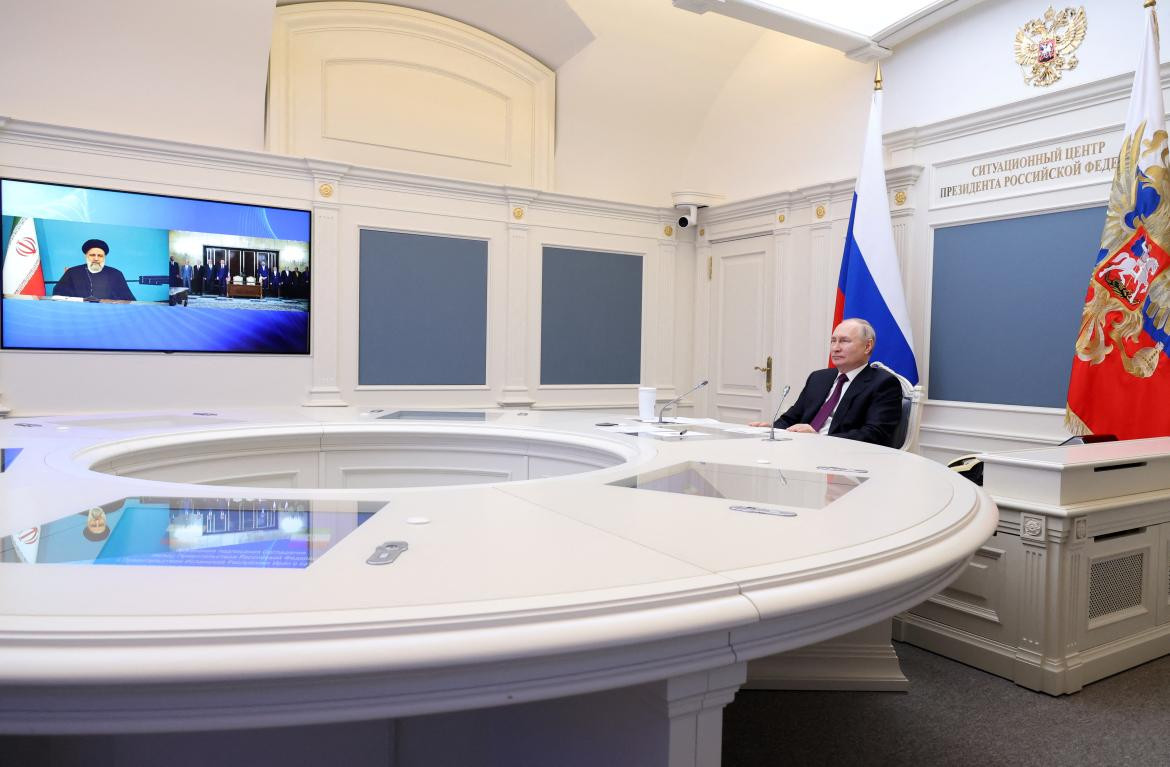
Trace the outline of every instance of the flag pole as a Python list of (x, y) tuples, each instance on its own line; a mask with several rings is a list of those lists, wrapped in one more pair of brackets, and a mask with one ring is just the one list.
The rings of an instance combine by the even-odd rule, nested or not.
[[(874, 82), (874, 91), (882, 91), (882, 77), (880, 63), (879, 61), (876, 65), (876, 70)], [(1155, 0), (1148, 0), (1148, 2), (1153, 3)]]

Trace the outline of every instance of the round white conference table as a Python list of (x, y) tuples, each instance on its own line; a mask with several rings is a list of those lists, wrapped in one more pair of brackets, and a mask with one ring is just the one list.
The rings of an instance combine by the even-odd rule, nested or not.
[(768, 432), (712, 423), (641, 424), (626, 416), (568, 412), (289, 410), (104, 414), (0, 420), (0, 733), (29, 735), (112, 734), (135, 739), (185, 732), (193, 753), (229, 730), (243, 730), (269, 754), (300, 749), (285, 727), (307, 725), (342, 752), (357, 741), (369, 764), (719, 764), (722, 710), (744, 680), (747, 661), (820, 641), (878, 622), (944, 589), (996, 527), (996, 507), (981, 490), (943, 467), (911, 454), (829, 437)]

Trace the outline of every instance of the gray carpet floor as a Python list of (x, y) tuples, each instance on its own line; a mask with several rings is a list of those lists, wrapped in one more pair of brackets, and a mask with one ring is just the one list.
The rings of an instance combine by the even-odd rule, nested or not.
[(782, 765), (917, 765), (978, 766), (1170, 765), (1170, 655), (1087, 686), (1076, 694), (1058, 697), (1032, 692), (1011, 682), (905, 644), (894, 643), (905, 675), (912, 681), (909, 693), (782, 691), (740, 691), (724, 714), (723, 767), (774, 767)]

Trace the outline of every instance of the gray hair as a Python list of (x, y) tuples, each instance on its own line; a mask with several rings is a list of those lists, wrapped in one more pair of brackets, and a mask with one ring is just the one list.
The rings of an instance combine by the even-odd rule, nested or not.
[(842, 324), (846, 322), (856, 323), (861, 328), (861, 339), (863, 342), (872, 340), (876, 342), (876, 333), (872, 325), (867, 320), (860, 318), (854, 317), (842, 320)]

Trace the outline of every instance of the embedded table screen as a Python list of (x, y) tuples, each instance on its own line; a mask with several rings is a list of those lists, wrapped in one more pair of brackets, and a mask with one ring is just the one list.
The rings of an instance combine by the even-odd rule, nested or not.
[(420, 411), (402, 410), (378, 416), (379, 419), (405, 420), (465, 421), (487, 421), (487, 412), (479, 411)]
[(22, 452), (22, 448), (2, 448), (0, 451), (0, 472), (6, 472), (18, 455)]
[[(821, 509), (862, 483), (866, 478), (839, 474), (790, 470), (775, 468), (712, 463), (691, 461), (636, 475), (610, 483), (615, 486), (766, 504), (801, 509)], [(745, 511), (764, 511), (756, 508), (744, 508)]]
[(169, 497), (136, 497), (98, 506), (0, 538), (0, 562), (211, 567), (305, 568), (383, 507), (385, 502)]

